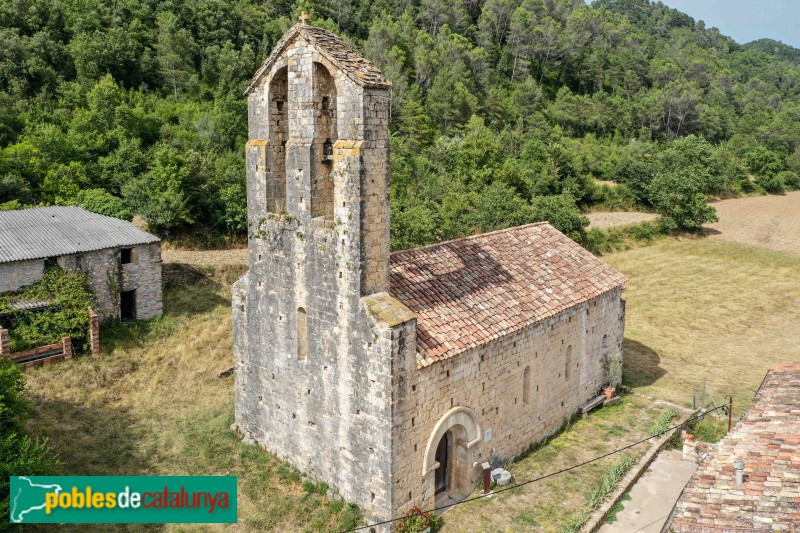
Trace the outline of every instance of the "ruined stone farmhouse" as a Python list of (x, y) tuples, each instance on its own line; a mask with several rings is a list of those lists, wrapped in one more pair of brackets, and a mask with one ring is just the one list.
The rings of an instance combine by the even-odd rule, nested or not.
[(248, 273), (233, 285), (236, 425), (248, 440), (257, 442), (360, 505), (370, 523), (402, 516), (413, 504), (425, 508), (466, 497), (481, 477), (482, 463), (501, 464), (524, 452), (531, 444), (556, 431), (585, 402), (596, 397), (604, 385), (619, 378), (607, 372), (607, 361), (620, 358), (624, 327), (623, 276), (546, 223), (531, 224), (392, 254), (389, 249), (389, 118), (390, 84), (373, 65), (333, 33), (301, 23), (284, 35), (249, 86), (249, 141), (246, 146), (248, 203), (251, 227)]
[(16, 291), (39, 280), (49, 265), (57, 265), (67, 271), (85, 273), (90, 288), (98, 299), (97, 313), (101, 320), (120, 318), (125, 319), (148, 319), (162, 314), (162, 270), (160, 240), (129, 222), (89, 212), (79, 207), (55, 206), (0, 212), (0, 293)]

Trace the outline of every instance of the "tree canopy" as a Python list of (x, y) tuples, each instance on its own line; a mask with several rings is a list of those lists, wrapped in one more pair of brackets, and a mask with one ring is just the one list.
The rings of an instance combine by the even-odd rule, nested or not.
[[(312, 23), (336, 31), (365, 52), (393, 82), (391, 117), (393, 248), (406, 247), (546, 218), (579, 240), (587, 222), (578, 211), (598, 204), (638, 206), (658, 210), (685, 230), (712, 216), (702, 204), (705, 193), (779, 191), (796, 186), (800, 160), (800, 51), (768, 39), (742, 45), (684, 14), (649, 0), (597, 0), (590, 6), (579, 0), (309, 0), (264, 2), (252, 0), (123, 0), (111, 3), (98, 0), (6, 0), (0, 6), (0, 208), (46, 204), (75, 204), (124, 218), (139, 214), (159, 233), (205, 230), (227, 235), (245, 235), (247, 228), (243, 146), (246, 139), (246, 102), (241, 95), (254, 71), (302, 9), (311, 12)], [(689, 218), (665, 206), (691, 203)], [(620, 188), (597, 187), (595, 180), (618, 180)]]

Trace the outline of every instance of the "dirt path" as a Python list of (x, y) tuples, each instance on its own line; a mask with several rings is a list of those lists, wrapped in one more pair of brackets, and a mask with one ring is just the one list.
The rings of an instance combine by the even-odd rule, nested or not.
[(240, 249), (212, 250), (197, 251), (191, 250), (167, 249), (162, 252), (162, 258), (165, 263), (178, 263), (201, 266), (208, 265), (240, 265), (247, 264), (248, 260), (248, 251), (245, 247)]
[(706, 226), (709, 233), (719, 238), (743, 244), (785, 252), (800, 254), (800, 190), (781, 195), (773, 195), (717, 201), (712, 204), (717, 210), (720, 221)]
[(637, 212), (596, 212), (585, 215), (590, 219), (590, 228), (602, 228), (623, 226), (638, 223), (646, 222), (654, 220), (659, 217), (657, 214)]

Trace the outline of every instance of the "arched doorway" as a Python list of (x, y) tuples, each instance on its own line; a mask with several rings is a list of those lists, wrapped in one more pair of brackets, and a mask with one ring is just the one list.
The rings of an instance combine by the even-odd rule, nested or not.
[(437, 447), (435, 458), (438, 466), (435, 470), (435, 494), (441, 494), (447, 490), (448, 482), (448, 456), (452, 438), (449, 430), (441, 439)]
[(476, 478), (477, 472), (473, 465), (476, 446), (481, 440), (481, 432), (476, 413), (467, 407), (457, 407), (445, 414), (435, 426), (428, 441), (423, 464), (423, 473), (424, 482), (430, 490), (429, 495), (434, 497), (437, 504), (444, 504), (462, 500), (470, 494)]

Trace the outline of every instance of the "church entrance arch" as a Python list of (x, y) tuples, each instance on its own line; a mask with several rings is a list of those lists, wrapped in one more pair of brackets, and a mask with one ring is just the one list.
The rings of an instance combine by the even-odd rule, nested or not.
[(457, 407), (447, 412), (436, 424), (429, 438), (423, 463), (423, 478), (427, 478), (438, 501), (460, 501), (469, 495), (472, 490), (476, 471), (473, 467), (475, 449), (481, 438), (481, 431), (477, 416), (473, 410), (467, 407)]

